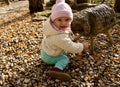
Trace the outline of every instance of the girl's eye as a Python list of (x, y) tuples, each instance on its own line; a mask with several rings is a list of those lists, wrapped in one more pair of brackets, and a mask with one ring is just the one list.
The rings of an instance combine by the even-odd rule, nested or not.
[(61, 21), (61, 19), (58, 19), (58, 21)]
[(65, 19), (65, 21), (70, 21), (70, 19)]
[(68, 19), (64, 20), (67, 21), (68, 21)]

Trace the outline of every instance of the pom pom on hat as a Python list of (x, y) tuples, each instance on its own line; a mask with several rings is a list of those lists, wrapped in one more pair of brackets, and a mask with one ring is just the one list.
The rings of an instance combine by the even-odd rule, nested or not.
[(56, 2), (53, 6), (52, 9), (51, 16), (50, 16), (52, 21), (54, 21), (56, 18), (61, 17), (63, 16), (68, 17), (73, 20), (73, 15), (71, 7), (66, 3), (65, 4), (65, 0), (56, 0)]

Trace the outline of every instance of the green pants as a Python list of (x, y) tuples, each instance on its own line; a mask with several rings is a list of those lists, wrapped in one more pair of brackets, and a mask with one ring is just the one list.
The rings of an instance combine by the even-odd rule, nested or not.
[(69, 58), (67, 56), (65, 52), (64, 52), (61, 54), (57, 56), (50, 56), (46, 54), (42, 49), (41, 51), (41, 57), (44, 62), (48, 64), (55, 64), (55, 67), (60, 69), (63, 70), (69, 62)]

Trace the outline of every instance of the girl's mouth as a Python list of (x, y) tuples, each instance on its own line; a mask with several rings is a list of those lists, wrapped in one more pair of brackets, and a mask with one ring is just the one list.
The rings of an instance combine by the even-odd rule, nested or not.
[(66, 28), (66, 26), (59, 26), (62, 28)]

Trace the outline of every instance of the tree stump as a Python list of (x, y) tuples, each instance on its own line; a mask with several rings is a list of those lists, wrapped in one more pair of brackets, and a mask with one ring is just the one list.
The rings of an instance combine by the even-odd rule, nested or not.
[(42, 0), (29, 0), (29, 6), (30, 14), (33, 14), (34, 13), (43, 11), (43, 7), (42, 2), (43, 4)]

